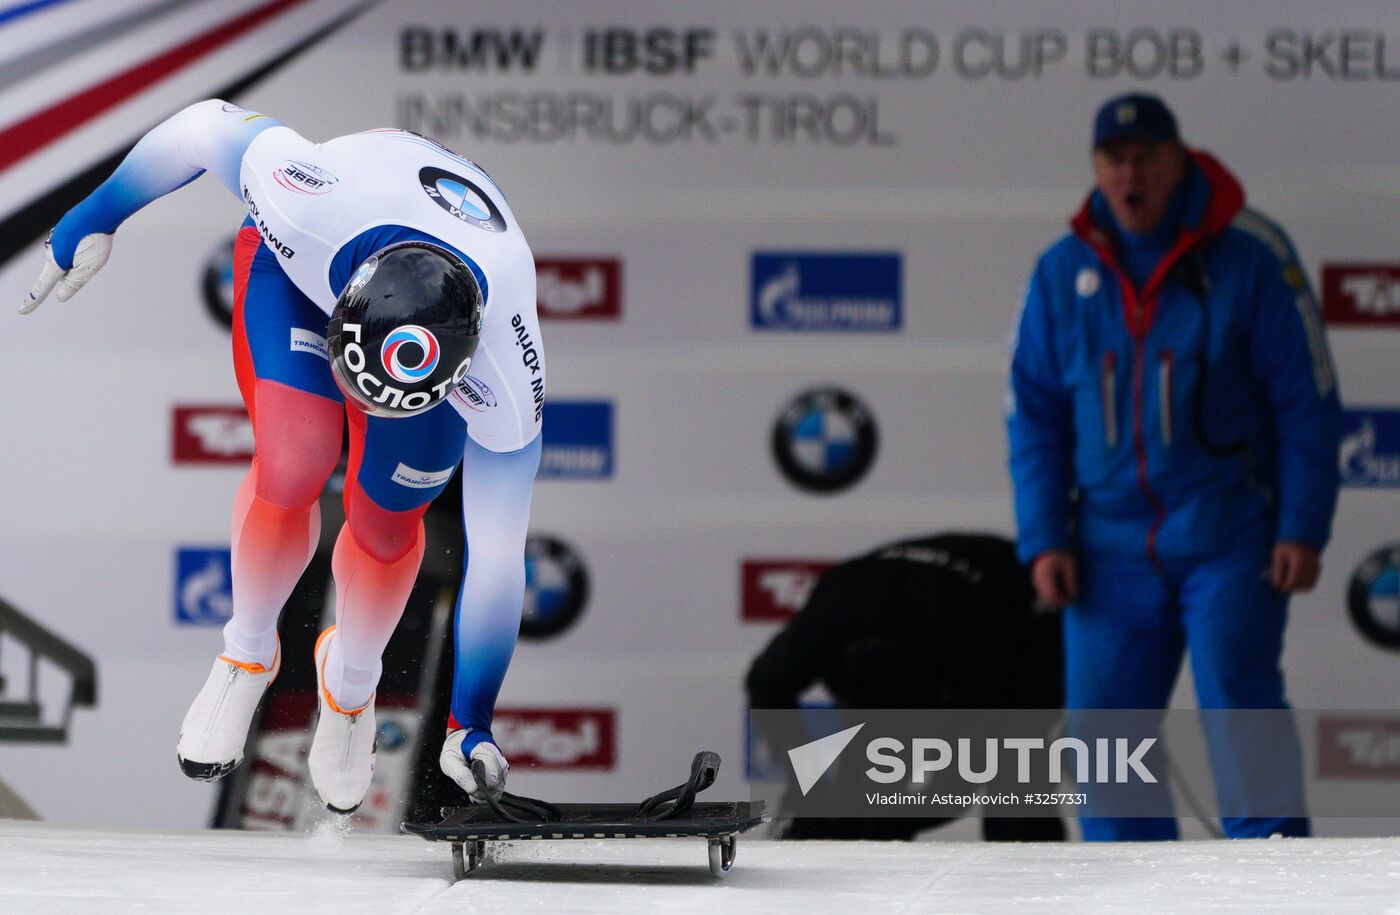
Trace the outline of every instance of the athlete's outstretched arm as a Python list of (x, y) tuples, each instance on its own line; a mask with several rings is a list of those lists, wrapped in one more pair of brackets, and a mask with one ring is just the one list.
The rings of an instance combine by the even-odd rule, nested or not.
[(137, 144), (108, 179), (60, 220), (45, 247), (45, 263), (39, 278), (20, 306), (21, 314), (34, 310), (57, 284), (57, 300), (66, 301), (105, 264), (111, 248), (111, 234), (127, 218), (152, 201), (179, 188), (208, 171), (237, 196), (239, 192), (239, 171), (243, 154), (257, 135), (280, 122), (214, 98), (187, 107), (149, 131)]
[(457, 605), (455, 669), (451, 708), (457, 726), (470, 729), (462, 754), (469, 756), (475, 743), (491, 739), (490, 730), (496, 699), (515, 646), (520, 624), (525, 585), (524, 549), (528, 527), (532, 485), (539, 464), (541, 443), (539, 436), (527, 446), (510, 454), (489, 451), (468, 438), (462, 468), (463, 513), (467, 542), (466, 570)]

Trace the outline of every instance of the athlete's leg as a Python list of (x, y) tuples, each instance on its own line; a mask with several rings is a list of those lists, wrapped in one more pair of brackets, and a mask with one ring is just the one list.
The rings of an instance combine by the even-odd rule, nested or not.
[(345, 487), (346, 523), (339, 533), (333, 558), (337, 625), (323, 634), (315, 649), (320, 713), (307, 764), (319, 796), (331, 809), (344, 812), (357, 808), (368, 789), (373, 774), (375, 717), (374, 692), (382, 671), (382, 654), (404, 610), (423, 556), (424, 540), (422, 517), (429, 503), (447, 485), (465, 440), (465, 424), (449, 406), (441, 405), (418, 416), (396, 419), (374, 417), (350, 410), (350, 458)]
[(253, 424), (257, 452), (235, 498), (231, 529), (233, 580), (233, 618), (225, 629), (226, 655), (239, 661), (271, 665), (276, 649), (276, 624), (282, 608), (313, 555), (319, 538), (319, 495), (340, 456), (343, 407), (323, 353), (305, 342), (324, 336), (326, 316), (292, 285), (251, 226), (239, 231), (235, 255), (234, 363), (240, 390)]
[[(1181, 663), (1184, 635), (1169, 586), (1146, 556), (1079, 555), (1081, 592), (1077, 602), (1065, 610), (1066, 706), (1070, 709), (1162, 709), (1169, 700)], [(1084, 840), (1151, 840), (1176, 838), (1177, 830), (1172, 817), (1113, 817), (1083, 816), (1081, 822)], [(1171, 807), (1164, 779), (1160, 779), (1159, 791), (1148, 790), (1132, 800)], [(1082, 720), (1086, 730), (1093, 728), (1092, 718), (1070, 712), (1071, 730)], [(1091, 791), (1089, 808), (1094, 807)]]
[(261, 245), (257, 230), (247, 226), (238, 233), (235, 249), (234, 363), (239, 385), (254, 428), (257, 453), (235, 497), (231, 532), (233, 563), (233, 617), (225, 629), (225, 646), (182, 722), (177, 753), (183, 772), (196, 779), (218, 778), (239, 764), (253, 714), (280, 666), (276, 626), (282, 608), (315, 549), (320, 527), (316, 500), (339, 455), (343, 409), (322, 348), (302, 345), (322, 338), (326, 317), (289, 282), (269, 251)]
[(341, 708), (357, 708), (369, 701), (379, 678), (379, 660), (402, 614), (423, 558), (423, 515), (428, 505), (448, 484), (466, 438), (466, 426), (452, 409), (444, 404), (417, 416), (402, 418), (372, 417), (350, 409), (350, 465), (346, 475), (346, 520), (337, 539), (332, 565), (336, 581), (336, 638), (330, 646), (326, 671), (326, 685)]
[(1287, 598), (1270, 585), (1268, 571), (1272, 544), (1264, 537), (1241, 543), (1232, 553), (1200, 562), (1185, 576), (1181, 595), (1193, 673), (1206, 737), (1222, 813), (1222, 825), (1228, 837), (1307, 836), (1310, 828), (1304, 813), (1301, 760), (1297, 734), (1285, 697), (1280, 665), (1287, 614)]
[(421, 564), (424, 542), (422, 517), (431, 501), (446, 487), (466, 439), (465, 423), (448, 405), (442, 405), (415, 417), (392, 419), (368, 416), (352, 409), (350, 415), (350, 460), (345, 490), (346, 523), (338, 535), (332, 563), (337, 595), (336, 608), (337, 634), (329, 651), (326, 673), (328, 689), (343, 708), (356, 708), (368, 701), (380, 676), (380, 658), (400, 618)]

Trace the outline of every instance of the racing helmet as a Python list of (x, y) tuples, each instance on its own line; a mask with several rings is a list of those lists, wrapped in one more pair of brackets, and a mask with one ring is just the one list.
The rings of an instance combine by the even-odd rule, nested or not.
[(368, 414), (387, 417), (403, 417), (422, 412), (441, 402), (467, 373), (479, 341), (483, 308), (482, 290), (470, 268), (457, 255), (440, 246), (417, 240), (385, 246), (359, 265), (336, 302), (328, 328), (327, 338), (333, 377), (349, 402)]

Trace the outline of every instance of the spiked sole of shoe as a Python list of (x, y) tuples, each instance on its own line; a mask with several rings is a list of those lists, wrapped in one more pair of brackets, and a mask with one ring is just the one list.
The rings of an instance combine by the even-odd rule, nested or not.
[(229, 762), (199, 762), (185, 759), (177, 755), (178, 762), (181, 770), (186, 777), (199, 781), (212, 781), (220, 779), (234, 770), (242, 761), (241, 757)]

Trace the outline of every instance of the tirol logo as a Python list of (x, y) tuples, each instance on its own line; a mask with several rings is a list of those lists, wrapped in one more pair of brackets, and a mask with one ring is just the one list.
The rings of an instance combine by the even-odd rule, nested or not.
[(419, 171), (420, 184), (426, 194), (436, 203), (454, 217), (468, 224), (491, 232), (504, 232), (507, 227), (503, 216), (496, 205), (482, 188), (466, 178), (436, 167), (424, 167)]
[(516, 767), (563, 770), (612, 770), (617, 762), (617, 712), (610, 708), (525, 708), (495, 710), (492, 725), (492, 734), (501, 750)]
[(1400, 718), (1393, 716), (1368, 715), (1345, 717), (1320, 717), (1317, 723), (1317, 774), (1323, 778), (1349, 779), (1400, 780)]
[(174, 406), (172, 414), (172, 461), (177, 464), (246, 464), (254, 455), (254, 440), (252, 423), (243, 407), (237, 406)]
[(575, 624), (584, 611), (589, 595), (590, 583), (586, 565), (578, 552), (562, 540), (548, 535), (529, 535), (525, 548), (526, 583), (520, 635), (528, 639), (545, 639), (560, 635)]
[(432, 332), (418, 325), (404, 325), (396, 328), (387, 335), (381, 346), (381, 362), (390, 376), (403, 384), (411, 384), (422, 380), (430, 375), (438, 365), (440, 357), (440, 345)]
[(1365, 638), (1383, 648), (1400, 651), (1400, 543), (1394, 543), (1379, 548), (1364, 559), (1351, 576), (1347, 597), (1349, 615), (1353, 623)]
[(1348, 409), (1344, 411), (1339, 458), (1339, 471), (1343, 485), (1362, 487), (1400, 487), (1400, 411), (1389, 409)]
[(799, 395), (783, 410), (774, 425), (771, 440), (773, 453), (784, 476), (799, 488), (818, 493), (832, 493), (848, 488), (863, 477), (873, 462), (877, 448), (877, 436), (874, 418), (869, 409), (850, 393), (836, 388), (825, 387), (810, 390)]
[(619, 320), (621, 313), (621, 261), (615, 258), (571, 258), (554, 257), (536, 259), (537, 291), (537, 307), (540, 318), (558, 320)]
[(1325, 264), (1322, 270), (1322, 309), (1324, 321), (1333, 325), (1370, 326), (1400, 326), (1400, 263), (1374, 263), (1370, 264)]
[(177, 623), (191, 625), (224, 625), (232, 617), (231, 552), (229, 548), (182, 548), (176, 552), (175, 616)]
[(741, 568), (741, 619), (746, 622), (785, 622), (802, 609), (821, 575), (833, 566), (834, 562), (817, 560), (745, 559)]
[(282, 187), (301, 194), (322, 195), (329, 193), (340, 180), (326, 170), (308, 162), (296, 160), (288, 160), (273, 172), (274, 180)]
[(207, 257), (201, 283), (202, 298), (207, 312), (212, 319), (226, 330), (232, 328), (234, 303), (233, 253), (236, 237), (230, 236), (215, 246)]
[(897, 253), (850, 253), (755, 252), (752, 257), (750, 304), (752, 326), (758, 330), (789, 331), (886, 332), (899, 330), (902, 318), (902, 281), (901, 256)]
[(608, 401), (555, 401), (545, 402), (543, 409), (543, 437), (541, 463), (538, 474), (542, 478), (565, 479), (604, 479), (613, 475), (613, 406)]

